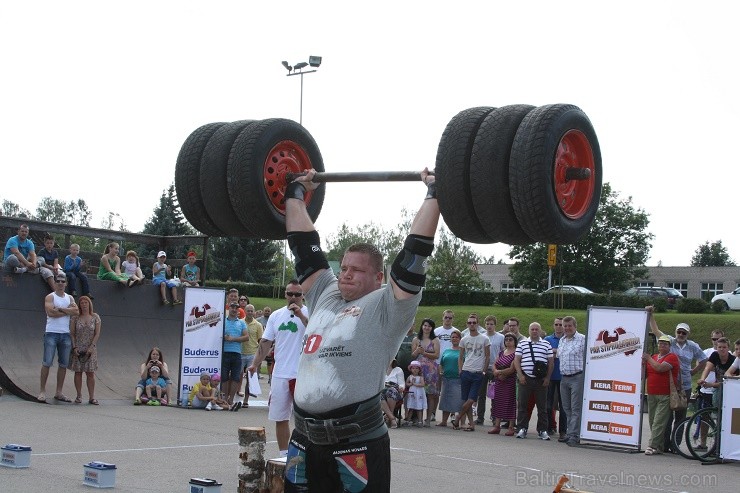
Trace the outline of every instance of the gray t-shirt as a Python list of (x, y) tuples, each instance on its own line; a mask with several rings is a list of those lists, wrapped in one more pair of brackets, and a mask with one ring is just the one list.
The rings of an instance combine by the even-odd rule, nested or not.
[(306, 293), (306, 299), (311, 315), (306, 332), (306, 339), (299, 365), (294, 397), (297, 406), (309, 413), (319, 414), (369, 399), (383, 390), (388, 364), (395, 356), (400, 344), (413, 321), (421, 298), (421, 293), (405, 300), (395, 300), (391, 283), (357, 300), (349, 302), (343, 300), (338, 289), (338, 281), (330, 269), (319, 274), (311, 289)]
[(464, 352), (464, 361), (462, 371), (483, 372), (486, 368), (484, 367), (486, 358), (485, 351), (485, 347), (490, 347), (491, 343), (488, 336), (480, 333), (476, 336), (468, 335), (462, 338), (460, 345)]

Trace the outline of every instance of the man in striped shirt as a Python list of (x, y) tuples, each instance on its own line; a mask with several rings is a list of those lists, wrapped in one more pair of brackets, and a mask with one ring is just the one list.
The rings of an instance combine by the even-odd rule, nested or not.
[(535, 395), (538, 416), (537, 423), (538, 437), (543, 440), (550, 440), (547, 430), (548, 420), (546, 406), (547, 390), (554, 365), (551, 344), (540, 337), (541, 325), (535, 321), (529, 325), (529, 339), (525, 339), (519, 342), (516, 349), (514, 363), (518, 378), (519, 385), (517, 399), (517, 438), (526, 438), (527, 430), (531, 414), (527, 405), (531, 395)]

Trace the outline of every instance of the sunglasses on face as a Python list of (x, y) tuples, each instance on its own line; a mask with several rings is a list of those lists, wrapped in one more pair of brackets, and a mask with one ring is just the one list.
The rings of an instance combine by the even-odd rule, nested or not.
[(303, 293), (301, 292), (292, 292), (286, 291), (286, 295), (289, 297), (299, 297), (303, 296)]
[(445, 316), (442, 318), (447, 319), (453, 319), (453, 317), (449, 316)]

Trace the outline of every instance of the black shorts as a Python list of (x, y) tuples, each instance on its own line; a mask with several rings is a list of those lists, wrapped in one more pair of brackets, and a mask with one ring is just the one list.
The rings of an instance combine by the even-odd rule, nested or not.
[(234, 352), (224, 352), (222, 356), (221, 379), (223, 383), (229, 380), (239, 382), (241, 378), (241, 354)]
[(286, 493), (297, 492), (337, 493), (348, 492), (378, 493), (390, 491), (391, 468), (390, 463), (390, 440), (387, 433), (381, 437), (363, 442), (343, 443), (332, 445), (319, 445), (311, 444), (306, 437), (294, 430), (291, 437), (288, 451), (284, 490)]

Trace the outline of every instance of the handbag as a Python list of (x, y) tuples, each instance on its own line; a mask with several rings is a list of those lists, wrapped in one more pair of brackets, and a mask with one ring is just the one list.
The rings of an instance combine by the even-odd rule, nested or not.
[(495, 398), (495, 381), (491, 380), (487, 385), (487, 394), (486, 394), (488, 398), (493, 399)]
[(532, 343), (529, 341), (529, 347), (533, 364), (533, 373), (535, 378), (543, 378), (547, 376), (548, 364), (544, 362), (535, 359)]
[[(688, 408), (688, 404), (685, 392), (678, 388), (671, 374), (669, 374), (670, 398), (669, 404), (671, 410), (680, 410)], [(679, 376), (678, 374), (679, 382), (678, 384), (680, 388), (681, 375), (679, 369)]]

